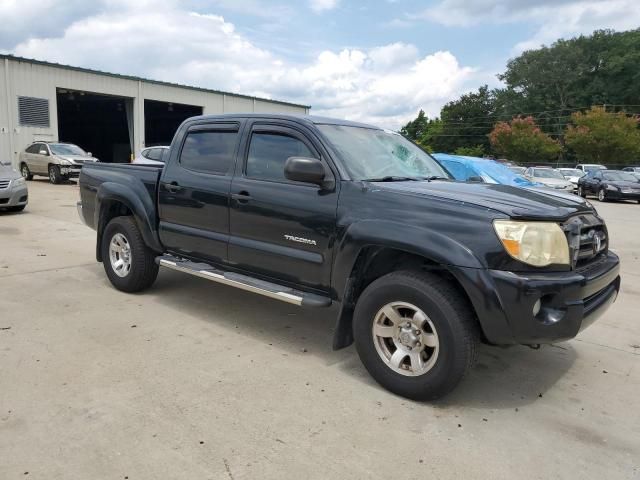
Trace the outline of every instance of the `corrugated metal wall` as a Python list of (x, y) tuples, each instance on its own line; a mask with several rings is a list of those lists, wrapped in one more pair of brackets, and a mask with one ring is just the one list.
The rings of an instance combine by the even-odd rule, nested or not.
[[(18, 152), (35, 140), (58, 140), (57, 103), (57, 88), (134, 98), (134, 144), (137, 152), (144, 147), (144, 99), (186, 104), (203, 107), (204, 114), (236, 113), (276, 113), (309, 114), (307, 107), (240, 96), (149, 82), (127, 78), (119, 78), (113, 75), (87, 72), (61, 67), (32, 63), (27, 60), (5, 58), (1, 60), (0, 81), (0, 160), (11, 161), (16, 165)], [(18, 95), (49, 99), (50, 128), (27, 127), (18, 125)]]

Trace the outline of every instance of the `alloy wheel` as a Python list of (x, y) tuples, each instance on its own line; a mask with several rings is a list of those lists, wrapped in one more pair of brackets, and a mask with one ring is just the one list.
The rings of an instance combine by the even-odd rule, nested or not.
[(375, 315), (372, 327), (372, 335), (376, 350), (381, 359), (391, 370), (406, 376), (417, 376), (425, 374), (432, 369), (437, 360), (440, 346), (438, 336), (434, 324), (426, 314), (417, 306), (404, 302), (394, 302), (384, 305)]
[(112, 238), (109, 247), (109, 257), (112, 269), (118, 276), (123, 278), (127, 276), (131, 270), (132, 260), (132, 256), (131, 247), (126, 237), (120, 233), (116, 233)]

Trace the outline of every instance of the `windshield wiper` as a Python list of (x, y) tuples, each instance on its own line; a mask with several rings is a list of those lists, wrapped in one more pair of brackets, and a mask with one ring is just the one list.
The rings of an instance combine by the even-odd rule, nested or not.
[(420, 179), (428, 181), (439, 180), (450, 180), (450, 178), (436, 175), (431, 175), (433, 176), (423, 177)]
[(372, 182), (386, 182), (407, 181), (420, 181), (424, 179), (415, 177), (393, 176), (383, 176), (385, 177), (363, 179), (363, 181)]

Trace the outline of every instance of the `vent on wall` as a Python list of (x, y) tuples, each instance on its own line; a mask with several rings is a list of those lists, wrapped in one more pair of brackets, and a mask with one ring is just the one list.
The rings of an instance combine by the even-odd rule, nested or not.
[(48, 99), (18, 96), (19, 126), (40, 127), (48, 128), (50, 126), (49, 103)]

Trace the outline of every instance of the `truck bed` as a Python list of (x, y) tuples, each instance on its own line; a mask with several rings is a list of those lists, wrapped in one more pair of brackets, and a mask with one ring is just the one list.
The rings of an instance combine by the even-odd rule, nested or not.
[(82, 217), (88, 226), (95, 229), (97, 220), (95, 216), (98, 192), (102, 189), (108, 188), (112, 191), (120, 189), (131, 190), (137, 193), (136, 198), (140, 199), (150, 220), (157, 224), (157, 191), (159, 179), (162, 171), (162, 166), (125, 164), (97, 163), (84, 165), (79, 178), (80, 194), (82, 206)]

